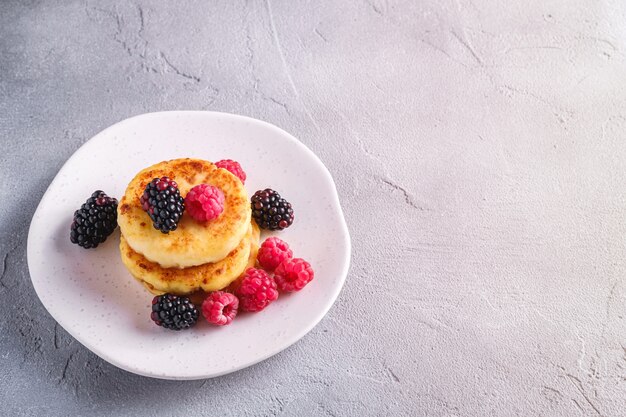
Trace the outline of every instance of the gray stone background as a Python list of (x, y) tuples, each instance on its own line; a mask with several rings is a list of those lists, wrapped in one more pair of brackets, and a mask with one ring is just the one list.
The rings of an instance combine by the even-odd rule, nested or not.
[[(622, 1), (469, 0), (261, 1), (4, 1), (0, 2), (0, 136), (2, 143), (0, 183), (0, 414), (15, 416), (115, 415), (328, 416), (626, 416), (626, 195), (626, 54), (626, 4)], [(78, 344), (48, 315), (34, 294), (25, 261), (28, 224), (43, 192), (67, 158), (85, 141), (111, 124), (139, 113), (175, 109), (204, 109), (238, 113), (269, 121), (292, 133), (319, 155), (335, 178), (353, 240), (352, 268), (342, 293), (326, 318), (303, 340), (275, 357), (245, 370), (211, 381), (176, 382), (142, 378), (114, 368)]]

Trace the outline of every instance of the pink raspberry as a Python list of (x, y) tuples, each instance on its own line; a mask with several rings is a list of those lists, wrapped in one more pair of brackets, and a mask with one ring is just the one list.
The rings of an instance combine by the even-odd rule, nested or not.
[(260, 269), (252, 268), (248, 268), (245, 273), (237, 292), (241, 306), (244, 311), (257, 312), (262, 310), (278, 298), (277, 285), (273, 278), (264, 271)]
[(185, 209), (196, 221), (209, 221), (218, 217), (224, 211), (224, 195), (219, 188), (206, 184), (201, 184), (195, 186), (190, 190), (185, 198)]
[(221, 160), (215, 163), (218, 168), (222, 168), (227, 170), (237, 177), (241, 180), (241, 182), (245, 184), (245, 181), (247, 177), (240, 164), (236, 161), (228, 159), (224, 159), (226, 160)]
[(202, 313), (208, 322), (216, 325), (221, 326), (230, 324), (237, 315), (239, 304), (239, 300), (233, 294), (221, 291), (216, 291), (209, 294), (202, 304)]
[(294, 258), (283, 261), (276, 269), (274, 278), (281, 291), (290, 292), (298, 291), (305, 287), (314, 277), (314, 272), (312, 269), (310, 264), (301, 258)]
[(261, 267), (268, 271), (272, 271), (284, 261), (293, 257), (293, 252), (289, 247), (289, 245), (278, 237), (268, 237), (262, 244), (258, 252), (257, 259)]

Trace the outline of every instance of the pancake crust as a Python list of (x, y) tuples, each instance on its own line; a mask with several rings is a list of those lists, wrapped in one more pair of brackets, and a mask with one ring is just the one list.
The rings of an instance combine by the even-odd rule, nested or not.
[[(186, 158), (161, 162), (141, 171), (132, 179), (118, 205), (118, 222), (121, 232), (129, 246), (136, 252), (143, 255), (147, 260), (166, 268), (185, 268), (220, 261), (236, 248), (242, 240), (249, 227), (251, 216), (250, 204), (246, 190), (240, 180), (228, 171), (217, 167), (208, 161)], [(204, 183), (216, 186), (221, 189), (225, 197), (224, 210), (218, 218), (209, 222), (199, 222), (184, 213), (176, 230), (165, 235), (153, 227), (150, 217), (141, 207), (140, 198), (147, 184), (154, 178), (158, 178), (167, 176), (177, 182), (183, 198), (193, 186)]]
[(189, 294), (199, 290), (207, 292), (223, 289), (240, 276), (250, 264), (254, 265), (259, 246), (260, 231), (257, 225), (252, 221), (245, 237), (235, 249), (224, 259), (220, 261), (182, 269), (178, 268), (163, 268), (159, 264), (151, 262), (130, 247), (122, 234), (120, 241), (120, 251), (123, 263), (132, 275), (137, 279), (151, 292), (158, 295), (167, 292), (178, 295)]

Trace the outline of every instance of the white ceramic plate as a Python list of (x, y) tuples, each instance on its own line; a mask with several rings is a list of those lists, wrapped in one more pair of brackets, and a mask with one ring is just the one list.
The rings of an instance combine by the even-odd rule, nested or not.
[[(245, 117), (222, 113), (193, 111), (151, 113), (127, 119), (104, 130), (82, 146), (63, 166), (43, 197), (31, 223), (28, 240), (28, 264), (33, 285), (42, 303), (59, 324), (81, 343), (105, 360), (123, 369), (146, 376), (169, 379), (199, 379), (223, 375), (257, 363), (281, 351), (300, 339), (322, 319), (340, 292), (348, 271), (351, 251), (349, 235), (331, 175), (319, 159), (305, 146), (283, 130), (264, 122)], [(152, 296), (131, 277), (120, 260), (118, 230), (97, 248), (86, 250), (69, 242), (69, 228), (73, 213), (95, 190), (100, 189), (119, 199), (133, 176), (143, 168), (157, 162), (181, 157), (192, 157), (215, 161), (226, 158), (239, 160), (247, 174), (246, 187), (249, 193), (268, 187), (275, 189), (294, 205), (296, 219), (289, 229), (276, 233), (290, 244), (296, 256), (308, 259), (315, 271), (315, 279), (299, 293), (283, 295), (265, 310), (256, 314), (241, 314), (230, 326), (212, 327), (202, 319), (193, 329), (180, 332), (168, 331), (153, 324), (149, 317)]]

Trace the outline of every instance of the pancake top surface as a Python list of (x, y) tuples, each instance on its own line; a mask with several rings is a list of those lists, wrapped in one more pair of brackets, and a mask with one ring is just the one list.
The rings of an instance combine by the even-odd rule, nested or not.
[[(161, 162), (141, 171), (132, 179), (118, 206), (118, 222), (120, 229), (128, 244), (133, 250), (143, 255), (149, 260), (167, 268), (174, 267), (184, 268), (218, 261), (224, 258), (237, 247), (248, 230), (251, 214), (250, 205), (245, 188), (239, 179), (226, 170), (218, 168), (208, 161), (187, 158)], [(220, 188), (225, 197), (224, 210), (218, 218), (208, 222), (199, 222), (184, 213), (175, 231), (165, 234), (154, 228), (150, 216), (141, 208), (140, 199), (147, 184), (155, 178), (166, 176), (177, 182), (182, 198), (193, 186), (205, 183)]]

